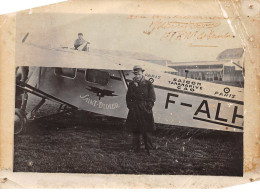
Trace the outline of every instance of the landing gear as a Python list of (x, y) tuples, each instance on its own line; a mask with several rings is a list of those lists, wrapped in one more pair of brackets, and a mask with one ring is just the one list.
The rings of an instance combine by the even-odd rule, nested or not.
[(18, 95), (16, 99), (17, 99), (16, 104), (19, 106), (15, 106), (18, 108), (15, 108), (15, 113), (14, 130), (14, 134), (18, 134), (26, 131), (26, 127), (27, 121), (25, 109), (26, 109), (27, 102), (28, 98), (28, 95), (25, 91), (25, 93)]
[(44, 97), (30, 112), (26, 114), (26, 111), (25, 111), (27, 103), (28, 95), (27, 93), (24, 93), (21, 107), (15, 109), (15, 119), (14, 130), (14, 134), (18, 134), (25, 133), (26, 131), (28, 121), (31, 121), (35, 119), (36, 113), (45, 102), (45, 101)]
[[(78, 108), (55, 97), (44, 92), (21, 81), (17, 81), (16, 84), (16, 97), (15, 108), (16, 106), (15, 113), (15, 117), (14, 134), (18, 134), (25, 133), (27, 130), (27, 124), (32, 121), (38, 119), (46, 117), (49, 117), (50, 115), (45, 116), (37, 117), (37, 113), (38, 111), (45, 102), (47, 100), (55, 102), (60, 104), (60, 106), (58, 110), (58, 113), (51, 115), (57, 115), (71, 112), (77, 110)], [(41, 99), (37, 105), (30, 111), (26, 111), (27, 107), (28, 93), (37, 96)]]
[(45, 98), (42, 98), (40, 102), (33, 108), (31, 112), (30, 112), (25, 116), (30, 120), (34, 120), (36, 115), (36, 113), (45, 102)]
[(22, 133), (26, 131), (26, 127), (27, 121), (26, 117), (24, 113), (21, 109), (17, 109), (16, 107), (15, 112), (15, 117), (14, 130), (14, 134), (18, 134)]

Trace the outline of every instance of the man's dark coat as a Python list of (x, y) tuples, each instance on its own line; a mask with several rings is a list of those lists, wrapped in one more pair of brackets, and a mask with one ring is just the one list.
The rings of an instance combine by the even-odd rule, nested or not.
[(153, 108), (156, 98), (153, 86), (151, 82), (147, 80), (143, 78), (140, 82), (138, 82), (134, 81), (130, 82), (127, 93), (126, 98), (126, 100), (127, 106), (129, 110), (127, 118), (126, 125), (129, 128), (134, 132), (147, 132), (155, 130), (154, 120), (152, 108)]

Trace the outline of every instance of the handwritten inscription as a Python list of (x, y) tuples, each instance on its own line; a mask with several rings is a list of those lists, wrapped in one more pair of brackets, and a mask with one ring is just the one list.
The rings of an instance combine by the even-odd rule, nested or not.
[(80, 94), (80, 98), (87, 103), (92, 106), (95, 107), (102, 109), (113, 109), (111, 110), (119, 108), (119, 104), (117, 103), (109, 103), (111, 104), (104, 103), (100, 101), (95, 100), (88, 97), (90, 95), (86, 95), (82, 96)]
[(183, 22), (172, 20), (166, 20), (159, 19), (152, 21), (152, 22), (149, 26), (152, 32), (153, 31), (156, 29), (172, 29), (176, 28), (189, 29), (187, 28), (194, 29), (201, 29), (210, 28), (214, 28), (220, 25), (220, 22), (190, 22)]
[(157, 31), (161, 33), (160, 40), (165, 40), (169, 41), (176, 40), (187, 40), (191, 39), (204, 40), (208, 40), (225, 39), (234, 37), (231, 31), (218, 31), (222, 21), (210, 18), (206, 21), (197, 21), (193, 19), (188, 21), (182, 18), (178, 18), (177, 16), (153, 16), (151, 17), (130, 15), (128, 19), (143, 19), (147, 18), (147, 21), (152, 19), (147, 28), (142, 32), (146, 35), (150, 35)]
[(205, 39), (207, 40), (218, 39), (222, 39), (229, 38), (233, 37), (231, 33), (229, 32), (224, 33), (220, 34), (217, 34), (215, 30), (219, 25), (220, 27), (220, 22), (218, 21), (206, 22), (182, 22), (171, 20), (155, 19), (157, 20), (152, 21), (147, 29), (143, 31), (143, 33), (149, 35), (155, 31), (161, 31), (163, 32), (161, 37), (160, 40), (166, 40), (171, 41), (172, 39), (177, 40), (187, 40), (192, 38), (195, 39), (201, 40)]

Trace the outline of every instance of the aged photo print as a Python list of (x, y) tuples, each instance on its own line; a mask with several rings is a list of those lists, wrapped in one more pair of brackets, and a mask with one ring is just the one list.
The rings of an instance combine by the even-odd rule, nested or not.
[(13, 172), (73, 173), (175, 175), (243, 176), (244, 83), (246, 62), (244, 58), (245, 50), (240, 38), (235, 34), (235, 30), (224, 16), (201, 16), (193, 17), (177, 15), (149, 14), (98, 14), (42, 13), (27, 14), (19, 13), (16, 17), (16, 59), (15, 96), (14, 149)]

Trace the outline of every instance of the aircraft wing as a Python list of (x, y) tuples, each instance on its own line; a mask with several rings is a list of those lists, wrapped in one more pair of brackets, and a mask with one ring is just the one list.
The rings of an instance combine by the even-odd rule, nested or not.
[(56, 67), (81, 68), (98, 69), (121, 70), (132, 70), (134, 65), (139, 65), (146, 69), (164, 72), (164, 71), (171, 72), (177, 72), (175, 69), (139, 60), (120, 57), (121, 56), (114, 56), (106, 54), (100, 54), (88, 52), (74, 50), (58, 49), (49, 48), (27, 43), (17, 43), (16, 60), (16, 66), (26, 66), (30, 65), (35, 66)]
[(224, 62), (224, 66), (234, 66), (235, 68), (235, 70), (243, 70), (243, 67), (240, 65), (234, 62), (230, 61), (225, 63)]

